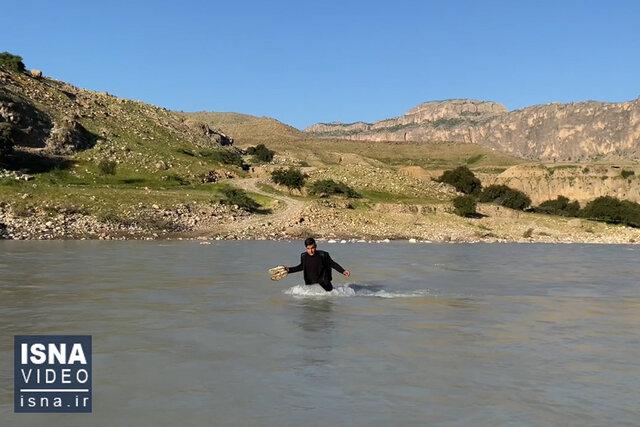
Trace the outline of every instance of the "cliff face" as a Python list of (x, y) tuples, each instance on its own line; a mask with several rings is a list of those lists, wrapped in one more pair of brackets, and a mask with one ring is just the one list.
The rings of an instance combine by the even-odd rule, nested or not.
[(475, 143), (523, 158), (551, 161), (578, 161), (613, 155), (640, 160), (640, 98), (630, 102), (616, 103), (590, 102), (540, 105), (510, 112), (502, 105), (491, 102), (464, 100), (441, 101), (424, 103), (410, 110), (401, 117), (384, 120), (372, 124), (360, 123), (345, 125), (336, 123), (314, 125), (304, 131), (323, 137), (336, 137), (356, 140)]
[(578, 200), (583, 206), (589, 201), (601, 196), (611, 196), (636, 202), (640, 202), (640, 187), (638, 183), (638, 174), (640, 170), (630, 166), (622, 168), (616, 166), (592, 165), (583, 168), (579, 167), (562, 166), (553, 168), (549, 168), (539, 165), (518, 165), (510, 168), (498, 175), (490, 175), (480, 176), (483, 185), (502, 184), (524, 192), (532, 199), (532, 203), (536, 205), (544, 201), (554, 199), (560, 194), (572, 200)]

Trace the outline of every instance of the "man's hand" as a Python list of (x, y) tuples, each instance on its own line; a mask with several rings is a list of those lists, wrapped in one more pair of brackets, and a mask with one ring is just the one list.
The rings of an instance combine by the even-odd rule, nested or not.
[(350, 272), (349, 270), (345, 270), (343, 273), (344, 276), (348, 278), (349, 276), (350, 278)]

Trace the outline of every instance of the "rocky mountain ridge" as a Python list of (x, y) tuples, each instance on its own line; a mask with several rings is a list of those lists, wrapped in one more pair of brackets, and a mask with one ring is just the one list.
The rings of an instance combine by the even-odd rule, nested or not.
[(474, 143), (527, 159), (547, 161), (587, 161), (609, 156), (616, 156), (636, 160), (640, 159), (640, 98), (632, 101), (616, 103), (590, 101), (564, 104), (557, 103), (533, 106), (511, 112), (500, 104), (494, 102), (471, 100), (456, 100), (427, 102), (410, 110), (403, 116), (371, 123), (358, 122), (353, 124), (321, 123), (308, 127), (305, 132), (321, 137), (342, 138), (354, 140)]

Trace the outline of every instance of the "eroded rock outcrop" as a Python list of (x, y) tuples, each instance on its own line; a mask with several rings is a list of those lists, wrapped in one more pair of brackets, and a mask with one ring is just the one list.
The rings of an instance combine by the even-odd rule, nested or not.
[(531, 198), (534, 205), (553, 199), (560, 195), (580, 202), (583, 206), (589, 201), (601, 196), (611, 196), (640, 203), (640, 180), (635, 167), (623, 167), (607, 165), (591, 165), (583, 167), (561, 166), (553, 168), (540, 165), (518, 165), (510, 168), (498, 175), (480, 175), (483, 185), (500, 184), (506, 185), (524, 192)]

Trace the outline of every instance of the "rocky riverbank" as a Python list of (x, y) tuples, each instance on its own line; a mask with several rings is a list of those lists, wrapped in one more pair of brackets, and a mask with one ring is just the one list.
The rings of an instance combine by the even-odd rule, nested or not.
[(0, 238), (22, 240), (78, 239), (120, 240), (136, 239), (265, 240), (279, 240), (300, 239), (308, 236), (337, 241), (368, 241), (405, 240), (417, 242), (486, 242), (593, 243), (626, 244), (640, 242), (640, 229), (606, 224), (574, 218), (566, 218), (519, 212), (491, 205), (482, 205), (479, 210), (484, 217), (476, 219), (465, 219), (450, 213), (446, 204), (425, 207), (390, 203), (378, 203), (370, 209), (355, 209), (339, 202), (323, 201), (305, 204), (299, 212), (287, 212), (289, 216), (278, 216), (278, 206), (273, 214), (250, 214), (234, 206), (216, 203), (202, 204), (183, 204), (169, 209), (139, 204), (137, 214), (129, 218), (98, 217), (81, 212), (59, 211), (43, 207), (34, 208), (27, 212), (16, 212), (7, 204), (0, 204)]

